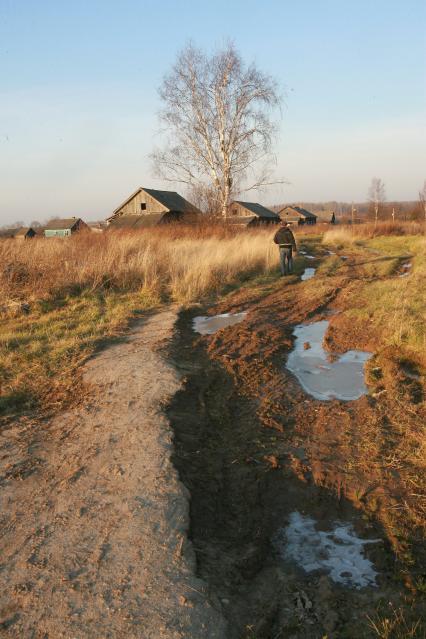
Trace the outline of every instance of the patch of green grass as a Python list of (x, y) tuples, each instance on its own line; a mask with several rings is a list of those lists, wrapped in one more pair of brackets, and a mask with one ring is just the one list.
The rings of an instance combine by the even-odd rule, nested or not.
[(60, 403), (73, 393), (74, 376), (78, 366), (94, 352), (103, 339), (118, 335), (124, 331), (130, 319), (139, 312), (158, 305), (159, 299), (147, 293), (121, 293), (112, 291), (107, 294), (86, 293), (78, 297), (68, 297), (50, 302), (38, 302), (30, 313), (2, 320), (0, 331), (0, 413), (7, 414), (38, 408), (43, 404), (48, 406)]

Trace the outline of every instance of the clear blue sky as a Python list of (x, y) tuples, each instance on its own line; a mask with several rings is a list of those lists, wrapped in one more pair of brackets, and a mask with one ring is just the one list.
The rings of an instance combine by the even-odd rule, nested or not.
[(231, 38), (243, 56), (274, 76), (287, 91), (277, 152), (278, 170), (291, 184), (254, 196), (265, 204), (281, 201), (312, 200), (365, 200), (372, 176), (385, 180), (388, 199), (415, 199), (426, 176), (426, 3), (422, 0), (290, 0), (217, 0), (210, 2), (190, 0), (70, 0), (0, 0), (0, 225), (19, 220), (27, 222), (55, 215), (76, 215), (91, 219), (102, 219), (139, 185), (168, 188), (152, 178), (148, 157), (156, 139), (157, 88), (179, 50), (190, 40), (209, 50)]

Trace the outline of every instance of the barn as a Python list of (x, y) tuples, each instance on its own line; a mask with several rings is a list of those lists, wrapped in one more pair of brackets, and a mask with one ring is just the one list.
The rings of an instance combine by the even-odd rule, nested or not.
[(121, 229), (132, 229), (149, 227), (176, 221), (190, 221), (200, 214), (200, 210), (176, 192), (170, 191), (158, 190), (140, 187), (113, 211), (112, 215), (107, 220), (108, 226), (112, 228)]
[(43, 231), (45, 237), (67, 237), (77, 232), (84, 230), (89, 230), (88, 225), (82, 220), (80, 218), (72, 217), (73, 218), (61, 219), (55, 219), (46, 224)]
[(303, 225), (306, 224), (312, 225), (317, 223), (317, 216), (302, 207), (293, 205), (288, 205), (279, 211), (278, 214), (281, 220), (293, 224)]
[(258, 203), (245, 202), (239, 201), (233, 201), (228, 208), (228, 212), (227, 221), (233, 224), (252, 227), (261, 224), (277, 224), (280, 220), (279, 216), (271, 210)]
[(0, 230), (0, 238), (7, 239), (13, 239), (20, 240), (31, 239), (36, 236), (36, 232), (33, 228), (29, 227), (17, 227), (19, 228), (5, 229)]

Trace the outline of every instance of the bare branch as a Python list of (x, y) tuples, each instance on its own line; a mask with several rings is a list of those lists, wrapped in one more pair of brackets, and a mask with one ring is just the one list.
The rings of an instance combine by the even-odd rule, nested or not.
[[(191, 185), (200, 194), (208, 194), (208, 202), (219, 201), (222, 214), (226, 215), (231, 196), (240, 189), (245, 190), (277, 183), (285, 183), (282, 179), (273, 180), (272, 145), (277, 132), (276, 124), (271, 120), (271, 114), (280, 104), (276, 83), (271, 77), (259, 71), (254, 65), (246, 66), (232, 44), (210, 57), (189, 44), (180, 54), (170, 74), (165, 77), (159, 92), (163, 107), (159, 118), (168, 135), (164, 151), (155, 151), (151, 156), (157, 173), (166, 179)], [(250, 185), (242, 188), (247, 181), (249, 171), (255, 175)], [(218, 193), (214, 198), (211, 194), (212, 190)]]

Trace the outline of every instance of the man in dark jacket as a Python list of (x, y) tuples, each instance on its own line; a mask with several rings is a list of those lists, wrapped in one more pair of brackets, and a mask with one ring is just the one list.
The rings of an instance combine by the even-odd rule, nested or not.
[(281, 226), (274, 236), (274, 242), (279, 245), (280, 255), (280, 266), (282, 275), (286, 275), (292, 272), (293, 268), (293, 249), (296, 254), (297, 248), (295, 238), (288, 223), (282, 222)]

